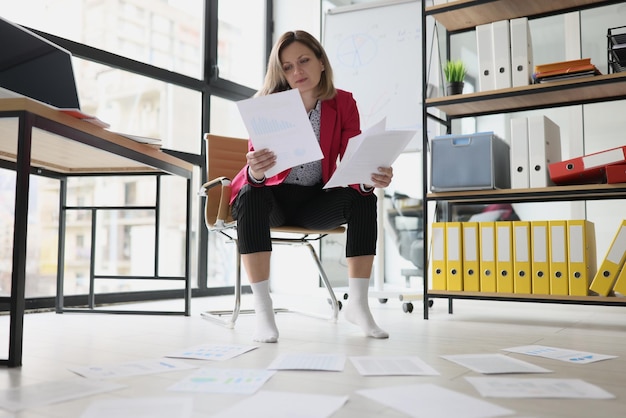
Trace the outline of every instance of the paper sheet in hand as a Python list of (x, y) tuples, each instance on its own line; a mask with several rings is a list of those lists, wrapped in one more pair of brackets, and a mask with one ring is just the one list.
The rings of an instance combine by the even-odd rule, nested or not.
[(371, 177), (373, 173), (377, 173), (379, 167), (390, 167), (406, 147), (417, 131), (410, 130), (406, 131), (399, 130), (381, 131), (379, 123), (370, 129), (349, 140), (345, 153), (337, 169), (323, 188), (341, 187), (353, 184), (371, 184)]
[(296, 88), (287, 91), (240, 101), (237, 104), (253, 145), (256, 150), (267, 148), (276, 154), (276, 165), (264, 173), (268, 177), (273, 176), (289, 168), (302, 164), (322, 159), (323, 155), (307, 114), (299, 92)]

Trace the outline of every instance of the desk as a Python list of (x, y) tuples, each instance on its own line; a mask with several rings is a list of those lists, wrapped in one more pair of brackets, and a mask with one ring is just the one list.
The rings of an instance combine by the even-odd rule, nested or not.
[[(155, 174), (166, 173), (187, 178), (187, 255), (189, 250), (191, 223), (189, 212), (191, 200), (191, 182), (193, 165), (163, 152), (158, 148), (137, 142), (60, 112), (55, 108), (34, 100), (25, 97), (0, 99), (0, 159), (15, 164), (16, 175), (12, 267), (10, 305), (9, 359), (0, 359), (0, 364), (16, 368), (22, 364), (23, 321), (25, 306), (26, 252), (29, 197), (29, 174), (45, 170), (64, 176), (87, 174), (118, 174), (123, 175), (149, 173)], [(185, 285), (186, 314), (189, 315), (190, 285), (189, 257), (186, 258)]]

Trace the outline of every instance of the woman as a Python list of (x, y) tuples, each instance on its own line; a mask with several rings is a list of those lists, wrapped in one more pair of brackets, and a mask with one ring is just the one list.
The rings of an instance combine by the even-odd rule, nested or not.
[(375, 187), (385, 188), (391, 183), (392, 167), (382, 167), (371, 176), (371, 184), (324, 190), (323, 186), (335, 171), (337, 158), (343, 155), (349, 139), (360, 133), (360, 121), (356, 103), (351, 94), (334, 88), (332, 69), (323, 47), (313, 36), (303, 31), (292, 31), (282, 35), (271, 51), (264, 84), (257, 96), (266, 95), (291, 89), (298, 89), (324, 156), (322, 160), (301, 165), (282, 172), (270, 178), (265, 178), (265, 172), (275, 165), (276, 155), (269, 149), (255, 150), (250, 143), (246, 165), (233, 180), (231, 200), (233, 216), (237, 221), (239, 251), (253, 291), (256, 325), (254, 340), (260, 342), (277, 342), (279, 334), (275, 320), (269, 286), (271, 245), (270, 227), (288, 224), (313, 229), (328, 229), (347, 224), (346, 252), (349, 277), (349, 300), (343, 312), (346, 319), (360, 327), (367, 336), (375, 338), (388, 338), (388, 333), (378, 327), (371, 314), (368, 303), (369, 280), (376, 250), (377, 226)]

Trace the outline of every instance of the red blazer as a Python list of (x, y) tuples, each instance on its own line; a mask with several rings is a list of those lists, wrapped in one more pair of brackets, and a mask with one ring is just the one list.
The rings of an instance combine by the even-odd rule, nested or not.
[[(322, 101), (321, 108), (320, 146), (323, 154), (322, 165), (322, 179), (323, 183), (327, 182), (336, 169), (338, 158), (342, 158), (348, 143), (349, 139), (361, 133), (359, 115), (356, 103), (351, 93), (338, 89), (336, 96), (332, 99)], [(277, 185), (282, 183), (289, 173), (290, 168), (272, 177), (266, 179), (265, 183), (259, 184), (249, 182), (247, 173), (248, 167), (247, 164), (231, 181), (231, 196), (230, 203), (232, 204), (240, 190), (246, 183), (257, 187)], [(349, 186), (360, 191), (360, 185)], [(248, 144), (249, 149), (253, 150), (251, 140)]]

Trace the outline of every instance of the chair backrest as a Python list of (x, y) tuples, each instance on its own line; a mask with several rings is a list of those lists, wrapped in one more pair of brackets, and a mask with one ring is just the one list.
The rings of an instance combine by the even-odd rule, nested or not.
[[(223, 176), (232, 179), (241, 169), (246, 163), (246, 154), (248, 150), (248, 139), (222, 136), (206, 133), (204, 137), (206, 144), (206, 154), (207, 182)], [(208, 225), (213, 225), (216, 221), (220, 206), (220, 201), (222, 198), (220, 188), (216, 187), (208, 190), (205, 206), (205, 219)], [(231, 222), (232, 218), (229, 210), (227, 219), (224, 221)], [(228, 186), (227, 191), (231, 190)]]

